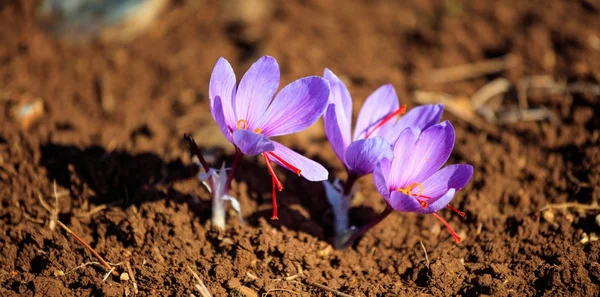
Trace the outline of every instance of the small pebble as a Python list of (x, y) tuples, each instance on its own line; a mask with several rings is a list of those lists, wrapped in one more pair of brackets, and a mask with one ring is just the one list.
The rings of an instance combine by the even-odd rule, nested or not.
[(120, 276), (120, 280), (123, 281), (129, 281), (130, 279), (129, 274), (125, 272), (123, 272)]
[(555, 217), (553, 212), (549, 210), (545, 210), (542, 214), (542, 215), (544, 219), (545, 220), (550, 223), (554, 222)]
[(53, 275), (56, 277), (65, 275), (65, 273), (61, 270), (54, 270)]

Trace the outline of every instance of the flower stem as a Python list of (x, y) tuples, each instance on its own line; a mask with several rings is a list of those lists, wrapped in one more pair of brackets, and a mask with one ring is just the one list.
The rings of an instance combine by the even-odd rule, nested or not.
[(347, 181), (345, 182), (342, 193), (344, 197), (348, 196), (351, 194), (353, 186), (358, 179), (359, 177), (357, 174), (350, 172), (349, 171)]
[(199, 148), (194, 139), (190, 135), (186, 134), (184, 134), (184, 139), (187, 143), (189, 147), (190, 152), (198, 158), (204, 170), (208, 173), (210, 167), (209, 165), (204, 158)]
[(369, 230), (374, 227), (384, 219), (390, 214), (393, 212), (393, 209), (388, 203), (385, 210), (382, 213), (375, 217), (369, 222), (365, 225), (353, 232), (353, 233), (348, 239), (342, 246), (342, 248), (346, 248), (351, 245), (354, 241), (363, 235)]
[(236, 146), (236, 154), (230, 171), (229, 172), (225, 185), (224, 194), (227, 193), (230, 188), (231, 183), (236, 170), (243, 156), (243, 154)]

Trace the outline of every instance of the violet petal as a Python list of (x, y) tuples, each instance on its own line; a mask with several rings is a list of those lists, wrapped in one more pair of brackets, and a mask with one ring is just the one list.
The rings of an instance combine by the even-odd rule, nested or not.
[(388, 178), (390, 173), (391, 165), (391, 160), (384, 158), (380, 162), (375, 168), (373, 172), (373, 182), (376, 188), (381, 195), (383, 197), (388, 200), (390, 193), (390, 187), (388, 183)]
[(228, 141), (233, 143), (233, 137), (231, 131), (226, 122), (221, 99), (219, 96), (216, 96), (214, 100), (212, 111), (212, 114), (216, 122), (224, 136), (228, 139)]
[[(433, 126), (421, 132), (417, 141), (412, 147), (405, 147), (401, 149), (394, 147), (394, 157), (402, 156), (404, 150), (404, 155), (411, 156), (400, 166), (395, 168), (401, 171), (396, 179), (398, 188), (403, 188), (414, 182), (422, 182), (442, 167), (449, 157), (454, 145), (454, 130), (451, 124), (447, 121)], [(395, 145), (399, 145), (401, 135)], [(407, 159), (407, 156), (402, 157)]]
[[(301, 170), (300, 175), (308, 180), (313, 181), (320, 181), (328, 179), (328, 172), (322, 165), (299, 154), (279, 143), (274, 141), (271, 142), (275, 145), (275, 150), (271, 153), (273, 153), (286, 162), (297, 168)], [(280, 166), (289, 170), (287, 166), (275, 158), (269, 155), (269, 159), (276, 163)]]
[(346, 164), (348, 164), (348, 170), (361, 176), (372, 173), (376, 165), (384, 158), (392, 158), (393, 156), (391, 146), (383, 137), (373, 137), (375, 138), (363, 139), (351, 143), (346, 151)]
[(425, 208), (417, 211), (417, 213), (424, 214), (429, 214), (437, 212), (442, 209), (446, 207), (454, 197), (455, 194), (457, 190), (453, 188), (450, 188), (450, 189), (435, 201), (431, 203)]
[(233, 137), (234, 143), (240, 150), (244, 154), (252, 156), (267, 152), (273, 151), (275, 149), (274, 142), (270, 140), (264, 135), (260, 134), (247, 130), (237, 130), (233, 132)]
[(453, 164), (445, 167), (435, 173), (421, 183), (423, 190), (422, 194), (428, 197), (432, 197), (430, 203), (445, 194), (451, 188), (458, 190), (466, 186), (473, 174), (473, 166), (466, 164)]
[(346, 140), (342, 135), (341, 128), (338, 124), (339, 122), (337, 119), (337, 110), (333, 104), (329, 104), (324, 117), (324, 124), (326, 135), (331, 146), (334, 151), (338, 157), (344, 164), (347, 168), (348, 166), (345, 160), (346, 148), (348, 147), (350, 140)]
[(415, 127), (421, 130), (424, 130), (439, 122), (443, 112), (443, 104), (430, 104), (428, 105), (422, 105), (411, 109), (397, 121), (395, 125), (390, 125), (382, 128), (380, 134), (393, 144), (396, 140), (401, 131), (409, 127)]
[(225, 121), (230, 128), (234, 128), (236, 124), (235, 112), (232, 106), (233, 99), (236, 94), (236, 76), (230, 64), (226, 59), (221, 57), (217, 62), (212, 72), (209, 84), (209, 93), (210, 107), (214, 118), (214, 101), (217, 96), (221, 98), (223, 109), (222, 107)]
[(401, 132), (393, 147), (393, 151), (394, 157), (392, 161), (388, 182), (391, 189), (403, 188), (411, 182), (406, 173), (411, 160), (418, 157), (414, 153), (416, 142), (421, 132), (418, 128), (410, 127)]
[(324, 79), (317, 76), (311, 76), (296, 80), (283, 88), (277, 95), (260, 121), (255, 126), (262, 129), (262, 133), (269, 137), (294, 133), (305, 129), (312, 125), (323, 113), (328, 103), (329, 89), (329, 83)]
[(388, 200), (388, 204), (395, 210), (405, 212), (415, 212), (419, 213), (425, 210), (416, 198), (417, 197), (409, 196), (397, 191), (392, 191)]
[[(362, 107), (357, 119), (353, 139), (354, 141), (365, 138), (368, 133), (384, 118), (399, 108), (398, 97), (392, 85), (388, 84), (382, 86), (372, 93), (366, 100)], [(396, 122), (394, 118), (384, 125), (392, 125)], [(377, 136), (380, 129), (378, 129), (370, 136)]]
[(237, 120), (246, 120), (249, 131), (258, 127), (254, 124), (259, 121), (267, 109), (273, 98), (279, 86), (280, 76), (279, 67), (275, 59), (269, 56), (263, 56), (254, 63), (250, 67), (241, 80), (235, 97), (233, 106), (235, 107)]
[[(335, 104), (337, 123), (345, 144), (349, 144), (351, 141), (351, 131), (352, 109), (352, 99), (348, 90), (345, 85), (333, 72), (326, 68), (324, 71), (324, 78), (330, 83), (330, 88), (329, 103)], [(328, 109), (332, 106), (329, 104)]]

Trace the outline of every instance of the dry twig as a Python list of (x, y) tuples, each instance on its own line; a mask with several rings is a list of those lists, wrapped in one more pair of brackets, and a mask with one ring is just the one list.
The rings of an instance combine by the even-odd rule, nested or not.
[(99, 255), (97, 251), (94, 249), (86, 242), (75, 233), (69, 228), (61, 222), (57, 220), (58, 225), (62, 227), (65, 231), (71, 235), (92, 253), (107, 270), (115, 276), (119, 276), (118, 272), (115, 270), (113, 266), (112, 266)]
[(427, 268), (430, 269), (430, 262), (428, 258), (428, 254), (426, 249), (422, 241), (420, 239), (419, 241), (421, 246), (424, 252), (426, 260)]
[(204, 283), (195, 271), (193, 270), (188, 266), (187, 267), (187, 268), (194, 277), (198, 283), (195, 287), (199, 292), (202, 297), (211, 297), (211, 295)]
[(129, 275), (130, 275), (134, 290), (134, 294), (138, 294), (139, 291), (138, 290), (137, 281), (136, 283), (135, 277), (131, 268), (129, 261), (127, 261), (126, 264), (126, 268)]
[(302, 293), (294, 291), (287, 289), (270, 289), (261, 295), (261, 297), (265, 297), (272, 293), (270, 292), (281, 291), (286, 292), (298, 295)]
[(566, 202), (568, 203), (549, 204), (540, 209), (540, 212), (545, 210), (552, 209), (564, 209), (575, 208), (575, 209), (587, 211), (592, 210), (600, 210), (600, 205), (596, 204), (583, 204), (576, 202)]
[(512, 55), (506, 55), (499, 58), (490, 59), (473, 63), (438, 69), (431, 71), (428, 77), (428, 81), (436, 83), (444, 83), (463, 80), (491, 74), (499, 72), (516, 65), (517, 61), (516, 57)]
[(320, 289), (331, 293), (335, 296), (348, 297), (354, 297), (351, 295), (349, 295), (339, 291), (323, 285), (305, 280), (301, 282), (307, 285), (316, 287)]

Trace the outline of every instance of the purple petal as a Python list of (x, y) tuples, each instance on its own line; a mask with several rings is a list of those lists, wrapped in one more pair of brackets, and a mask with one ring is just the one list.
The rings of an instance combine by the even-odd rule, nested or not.
[(347, 88), (344, 84), (333, 72), (326, 68), (324, 71), (324, 78), (330, 83), (330, 88), (329, 103), (335, 104), (336, 115), (337, 119), (337, 125), (343, 138), (345, 143), (349, 144), (351, 141), (351, 130), (352, 108), (352, 99)]
[(225, 121), (230, 128), (234, 128), (237, 122), (232, 105), (233, 99), (236, 93), (236, 76), (231, 66), (227, 60), (221, 57), (217, 62), (212, 73), (209, 84), (209, 93), (210, 107), (214, 118), (214, 102), (216, 97), (220, 97), (222, 102), (222, 113), (223, 111)]
[(222, 104), (220, 96), (216, 96), (214, 100), (214, 104), (212, 108), (212, 113), (215, 120), (224, 136), (228, 139), (228, 141), (233, 143), (233, 137), (230, 128), (228, 128), (225, 118)]
[(421, 130), (424, 130), (439, 122), (443, 112), (443, 104), (431, 104), (429, 105), (424, 105), (418, 106), (412, 109), (398, 120), (396, 124), (383, 127), (380, 132), (380, 135), (384, 136), (390, 143), (394, 143), (401, 131), (409, 127), (415, 127)]
[(473, 172), (473, 168), (471, 165), (463, 164), (457, 164), (453, 165), (450, 165), (436, 172), (422, 183), (423, 191), (423, 196), (432, 197), (428, 200), (429, 204), (424, 213), (434, 213), (446, 207), (454, 197), (455, 192), (465, 187), (472, 177)]
[[(403, 166), (400, 180), (404, 181), (397, 186), (403, 188), (414, 182), (422, 182), (441, 168), (448, 159), (454, 146), (454, 140), (455, 136), (453, 127), (448, 121), (444, 121), (425, 130), (420, 134), (419, 138), (415, 144), (413, 149), (408, 151), (410, 155), (410, 159)], [(398, 156), (395, 148), (394, 153), (395, 157)]]
[(283, 88), (277, 95), (260, 121), (255, 127), (260, 128), (263, 134), (270, 137), (273, 136), (289, 134), (303, 130), (307, 128), (315, 122), (323, 113), (328, 103), (329, 89), (328, 83), (325, 79), (315, 76), (311, 76), (296, 80)]
[[(398, 98), (393, 86), (388, 84), (379, 88), (367, 98), (358, 116), (353, 139), (354, 141), (365, 138), (368, 132), (369, 132), (383, 119), (388, 115), (395, 111), (399, 108)], [(392, 119), (384, 125), (393, 125), (396, 119)], [(380, 128), (370, 136), (377, 136)]]
[(456, 192), (455, 188), (450, 188), (450, 189), (435, 201), (431, 203), (425, 208), (417, 211), (417, 213), (424, 214), (429, 214), (437, 212), (447, 206), (453, 198)]
[[(328, 172), (322, 165), (299, 154), (279, 143), (274, 141), (271, 142), (275, 145), (275, 149), (272, 153), (276, 155), (293, 166), (301, 170), (300, 175), (308, 180), (313, 181), (322, 181), (328, 179)], [(269, 159), (270, 159), (279, 165), (284, 168), (289, 169), (287, 166), (275, 158), (270, 156)]]
[(384, 138), (380, 137), (373, 137), (375, 138), (363, 139), (354, 142), (350, 144), (346, 152), (346, 162), (348, 165), (348, 170), (361, 176), (372, 173), (376, 165), (384, 158), (391, 159), (393, 155), (392, 153), (391, 146)]
[(273, 98), (279, 85), (280, 77), (279, 67), (275, 59), (269, 56), (263, 56), (251, 66), (245, 74), (240, 82), (234, 102), (237, 120), (246, 120), (248, 124), (248, 129), (252, 130), (256, 127), (255, 123), (259, 121), (267, 109)]
[(394, 210), (404, 212), (415, 212), (419, 213), (425, 210), (416, 198), (412, 196), (407, 195), (397, 191), (392, 191), (389, 198), (388, 203)]
[(233, 132), (233, 137), (234, 143), (240, 150), (243, 154), (254, 156), (265, 152), (269, 152), (275, 150), (274, 142), (268, 139), (266, 136), (246, 130), (237, 130)]
[(380, 162), (375, 168), (373, 172), (373, 181), (376, 188), (381, 195), (383, 197), (388, 200), (390, 193), (390, 187), (388, 183), (388, 179), (390, 172), (391, 166), (391, 162), (388, 158), (383, 158)]
[(410, 127), (401, 132), (393, 148), (393, 154), (394, 156), (392, 160), (388, 181), (389, 185), (391, 189), (397, 189), (406, 186), (411, 180), (407, 180), (406, 171), (412, 159), (416, 157), (413, 152), (415, 148), (416, 142), (421, 132), (419, 129)]
[(437, 199), (446, 193), (450, 189), (460, 190), (467, 185), (473, 174), (473, 168), (471, 165), (463, 164), (456, 164), (454, 165), (450, 165), (438, 171), (421, 183), (423, 188), (423, 195), (431, 197), (432, 201)]
[(334, 151), (338, 157), (344, 164), (347, 168), (348, 166), (345, 161), (345, 153), (350, 141), (344, 138), (341, 131), (337, 118), (337, 111), (333, 104), (329, 104), (324, 117), (324, 123), (326, 135), (331, 146)]

